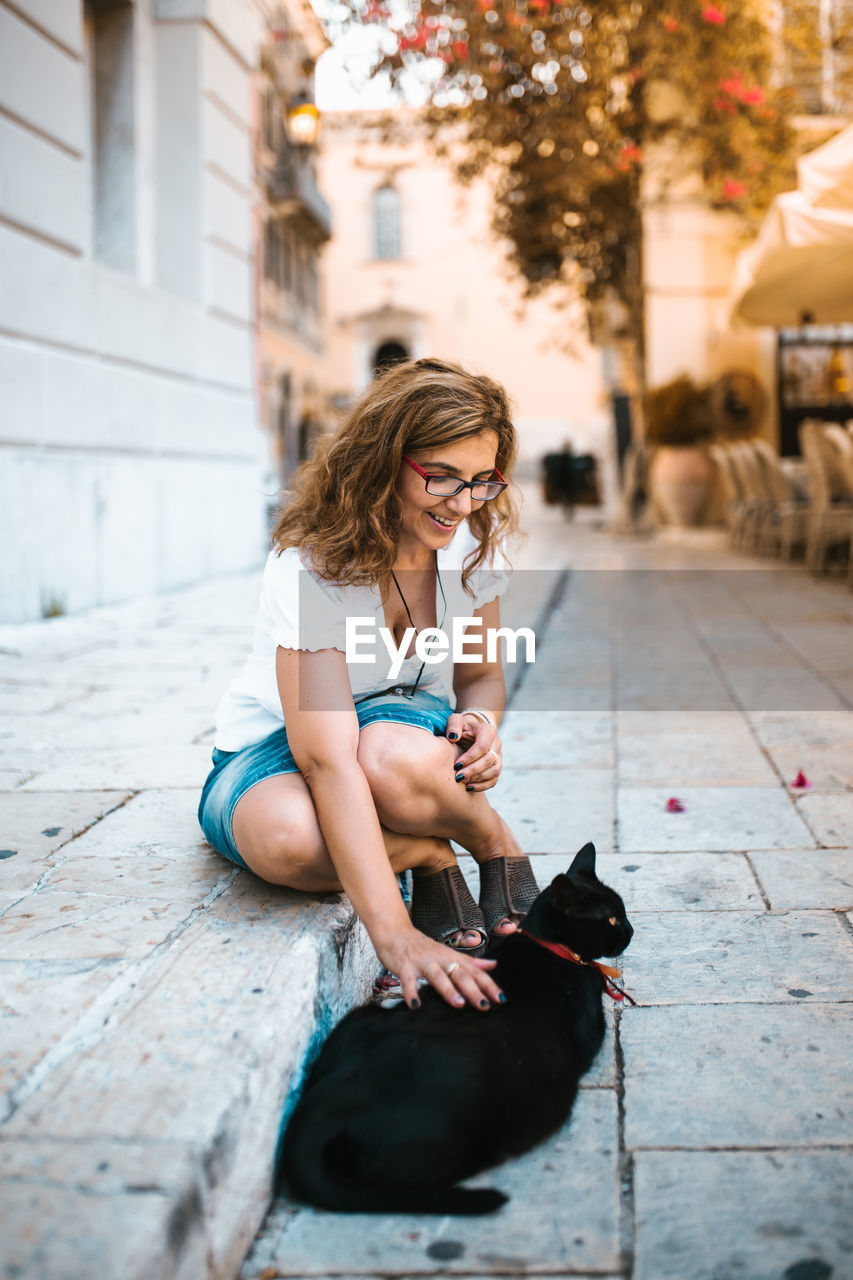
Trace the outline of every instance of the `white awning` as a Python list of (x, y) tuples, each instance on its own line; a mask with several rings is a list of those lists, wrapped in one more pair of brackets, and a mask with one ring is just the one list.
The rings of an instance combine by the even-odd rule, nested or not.
[(756, 241), (738, 256), (732, 290), (732, 316), (757, 325), (798, 326), (808, 315), (810, 323), (833, 324), (853, 321), (853, 125), (801, 159), (798, 165), (800, 189), (779, 195), (770, 206)]

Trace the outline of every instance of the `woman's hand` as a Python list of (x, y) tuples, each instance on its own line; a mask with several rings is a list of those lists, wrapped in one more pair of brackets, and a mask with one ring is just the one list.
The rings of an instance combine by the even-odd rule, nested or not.
[(503, 1002), (502, 993), (490, 974), (497, 961), (467, 956), (464, 950), (449, 947), (428, 937), (416, 929), (412, 928), (375, 948), (382, 964), (400, 979), (404, 999), (409, 1007), (416, 1008), (419, 1004), (417, 981), (423, 977), (449, 1005), (462, 1008), (467, 1003), (484, 1012), (495, 1003)]
[(456, 759), (455, 774), (458, 783), (470, 791), (482, 791), (493, 787), (499, 778), (502, 768), (501, 741), (494, 726), (471, 714), (453, 713), (448, 719), (445, 732), (449, 739), (458, 741), (462, 745), (468, 742), (473, 743)]

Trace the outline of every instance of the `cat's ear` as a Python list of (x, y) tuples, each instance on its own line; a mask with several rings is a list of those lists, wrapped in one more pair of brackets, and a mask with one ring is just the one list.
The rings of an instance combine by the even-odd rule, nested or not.
[(548, 889), (551, 905), (560, 910), (571, 912), (577, 904), (578, 892), (568, 874), (560, 873), (552, 881)]
[(596, 852), (593, 844), (589, 841), (576, 855), (567, 873), (570, 877), (575, 878), (581, 876), (588, 878), (596, 878), (595, 862)]

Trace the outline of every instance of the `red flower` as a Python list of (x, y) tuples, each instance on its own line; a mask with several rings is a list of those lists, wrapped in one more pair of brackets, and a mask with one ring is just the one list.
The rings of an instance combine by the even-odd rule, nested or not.
[(685, 811), (685, 807), (682, 801), (677, 798), (673, 797), (666, 802), (666, 811), (672, 813), (679, 813)]
[(465, 60), (469, 57), (468, 46), (466, 42), (462, 41), (457, 41), (452, 44), (452, 50), (457, 59), (461, 60)]
[(629, 171), (633, 165), (640, 164), (643, 158), (643, 152), (641, 148), (635, 144), (626, 144), (622, 147), (617, 160), (617, 168), (624, 172)]
[(412, 49), (423, 51), (426, 47), (427, 37), (425, 31), (421, 30), (413, 37), (402, 36), (399, 41), (399, 49), (401, 53)]
[(791, 784), (793, 788), (803, 789), (808, 788), (812, 785), (810, 782), (801, 770), (800, 770)]
[(746, 194), (747, 189), (746, 184), (738, 180), (731, 178), (727, 178), (723, 180), (722, 189), (722, 195), (725, 200), (737, 200)]
[(662, 24), (667, 31), (674, 32), (679, 29), (679, 24), (678, 20), (671, 16), (667, 15), (661, 18)]
[(740, 98), (742, 102), (751, 105), (757, 105), (762, 103), (766, 96), (763, 90), (757, 86), (741, 91)]
[(715, 25), (724, 25), (726, 21), (726, 16), (724, 11), (720, 8), (714, 5), (706, 5), (701, 12), (702, 19), (706, 22)]
[(713, 100), (713, 106), (715, 110), (728, 114), (735, 114), (737, 109), (733, 101), (729, 98), (718, 97)]

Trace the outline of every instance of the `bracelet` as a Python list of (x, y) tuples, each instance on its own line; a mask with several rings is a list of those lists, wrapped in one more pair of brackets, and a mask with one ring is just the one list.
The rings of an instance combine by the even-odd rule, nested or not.
[(481, 707), (469, 707), (459, 712), (460, 715), (472, 715), (481, 721), (490, 725), (494, 728), (497, 728), (497, 722), (492, 712), (485, 708)]

